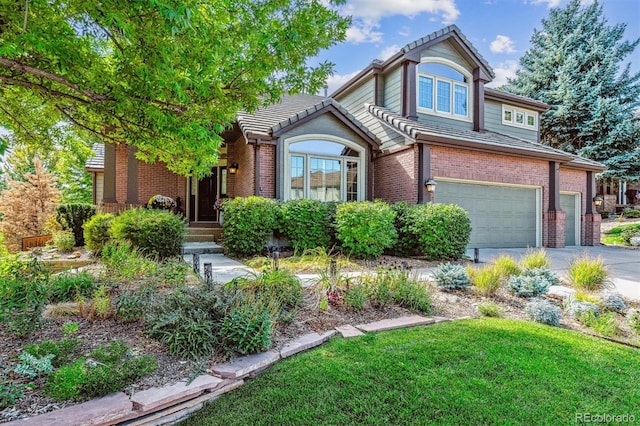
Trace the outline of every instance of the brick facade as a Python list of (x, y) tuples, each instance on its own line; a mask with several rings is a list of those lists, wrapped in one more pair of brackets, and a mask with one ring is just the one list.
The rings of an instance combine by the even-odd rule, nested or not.
[(416, 182), (418, 174), (418, 149), (416, 144), (409, 147), (387, 154), (385, 154), (375, 159), (374, 164), (374, 190), (375, 198), (379, 198), (391, 202), (406, 201), (411, 204), (416, 204), (418, 199), (418, 195)]
[(255, 195), (255, 145), (248, 144), (241, 139), (234, 143), (234, 147), (233, 158), (228, 160), (238, 163), (239, 167), (235, 178), (233, 195), (236, 196), (245, 197)]
[(260, 196), (271, 198), (275, 198), (276, 190), (276, 149), (275, 145), (260, 145), (259, 151), (260, 163), (260, 187), (257, 192)]

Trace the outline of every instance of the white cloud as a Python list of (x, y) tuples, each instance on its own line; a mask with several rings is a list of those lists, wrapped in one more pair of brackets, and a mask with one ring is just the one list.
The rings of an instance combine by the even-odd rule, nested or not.
[[(433, 22), (440, 20), (445, 26), (454, 23), (461, 14), (453, 0), (348, 0), (347, 4), (340, 8), (342, 13), (353, 18), (352, 26), (347, 31), (347, 41), (355, 44), (368, 42), (373, 43), (381, 42), (383, 33), (375, 30), (380, 27), (379, 22), (381, 18), (399, 15), (412, 17), (422, 13), (427, 13), (433, 15), (429, 20)], [(399, 34), (405, 36), (409, 34), (409, 30), (402, 28)]]
[(554, 8), (559, 6), (562, 0), (534, 0), (531, 2), (535, 5), (547, 4), (546, 5), (548, 9)]
[(404, 26), (398, 31), (399, 36), (406, 37), (410, 35), (411, 31), (410, 27)]
[(581, 6), (586, 7), (591, 6), (594, 2), (596, 0), (581, 0), (580, 3)]
[(510, 60), (499, 64), (498, 67), (494, 68), (495, 78), (492, 82), (487, 84), (487, 87), (491, 87), (494, 88), (499, 87), (508, 83), (507, 78), (514, 78), (519, 67), (518, 62), (514, 60)]
[(351, 27), (346, 30), (346, 41), (356, 44), (363, 43), (376, 43), (381, 42), (383, 33), (374, 30), (380, 26), (377, 22), (373, 22), (369, 20), (361, 20), (355, 21), (355, 19)]
[(513, 53), (516, 51), (514, 47), (514, 42), (508, 36), (502, 35), (497, 35), (495, 40), (491, 42), (490, 47), (491, 52), (496, 53)]
[(358, 74), (361, 71), (356, 71), (351, 73), (342, 75), (340, 74), (335, 74), (329, 77), (327, 81), (328, 91), (329, 95), (346, 83)]
[(389, 58), (396, 53), (400, 51), (401, 47), (402, 46), (396, 45), (394, 45), (396, 44), (385, 47), (379, 54), (379, 59), (383, 60), (383, 61)]

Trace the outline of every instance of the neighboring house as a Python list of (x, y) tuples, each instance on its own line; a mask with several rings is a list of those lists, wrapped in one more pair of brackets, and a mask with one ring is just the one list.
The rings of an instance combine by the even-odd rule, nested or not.
[[(491, 68), (455, 25), (409, 44), (385, 62), (375, 61), (328, 98), (309, 95), (287, 96), (279, 103), (259, 110), (254, 114), (238, 113), (235, 127), (224, 134), (225, 146), (211, 176), (200, 180), (177, 176), (160, 164), (150, 165), (135, 160), (135, 148), (107, 144), (104, 149), (103, 178), (97, 156), (87, 168), (95, 172), (95, 197), (105, 210), (112, 211), (143, 203), (156, 194), (181, 198), (186, 214), (192, 225), (219, 220), (212, 204), (217, 198), (256, 195), (281, 199), (308, 198), (326, 201), (347, 201), (379, 198), (394, 202), (403, 200), (412, 203), (437, 202), (458, 204), (469, 211), (473, 228), (470, 247), (507, 247), (585, 245), (599, 244), (600, 215), (595, 212), (592, 201), (595, 185), (594, 174), (604, 169), (601, 164), (538, 144), (539, 115), (548, 108), (547, 104), (484, 87), (495, 77)], [(434, 195), (426, 191), (425, 182), (430, 179), (438, 182)]]

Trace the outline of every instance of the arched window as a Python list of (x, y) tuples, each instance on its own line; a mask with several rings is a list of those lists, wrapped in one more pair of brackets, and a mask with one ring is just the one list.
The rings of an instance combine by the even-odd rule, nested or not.
[(364, 199), (364, 173), (362, 160), (364, 156), (365, 149), (352, 142), (331, 136), (318, 136), (291, 139), (285, 142), (286, 163), (285, 174), (285, 199), (300, 199), (304, 198), (322, 201), (355, 201)]
[(443, 115), (459, 119), (470, 119), (470, 74), (446, 60), (441, 59), (436, 62), (425, 62), (418, 65), (418, 92), (417, 96), (418, 102), (418, 111), (431, 114)]

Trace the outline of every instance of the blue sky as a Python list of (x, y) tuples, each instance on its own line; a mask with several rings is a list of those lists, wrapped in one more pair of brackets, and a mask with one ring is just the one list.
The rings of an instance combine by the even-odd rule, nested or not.
[[(347, 0), (346, 5), (341, 8), (344, 14), (353, 16), (353, 26), (348, 30), (346, 41), (324, 52), (315, 59), (332, 61), (335, 65), (335, 73), (328, 81), (329, 93), (338, 88), (365, 67), (374, 59), (386, 59), (408, 43), (451, 24), (456, 24), (494, 69), (496, 78), (491, 86), (497, 86), (506, 82), (506, 78), (514, 75), (520, 58), (530, 46), (529, 41), (534, 29), (540, 30), (542, 19), (548, 17), (550, 8), (566, 6), (568, 0)], [(640, 38), (640, 0), (600, 0), (605, 16), (610, 25), (621, 23), (626, 23), (625, 39), (630, 40)], [(632, 71), (640, 72), (640, 46), (630, 59)], [(583, 0), (584, 4), (593, 0)]]

